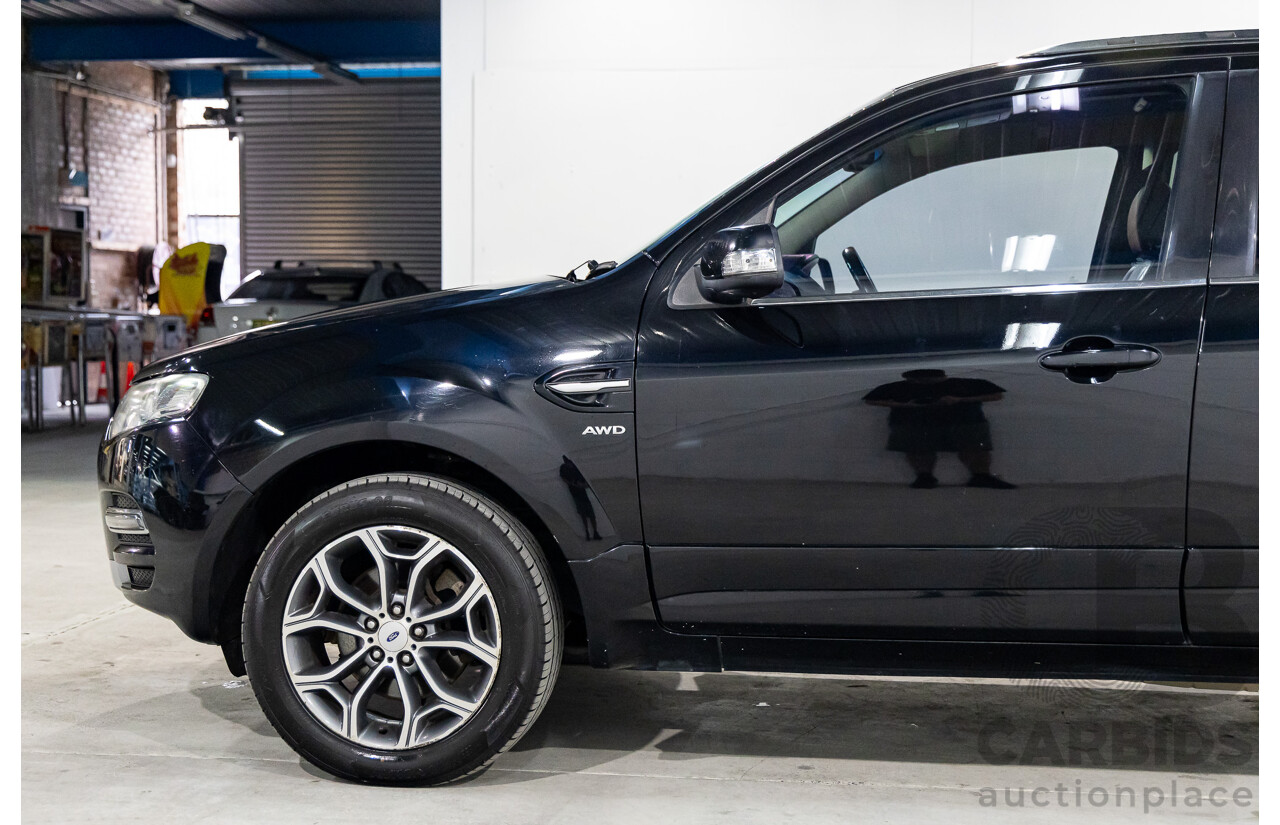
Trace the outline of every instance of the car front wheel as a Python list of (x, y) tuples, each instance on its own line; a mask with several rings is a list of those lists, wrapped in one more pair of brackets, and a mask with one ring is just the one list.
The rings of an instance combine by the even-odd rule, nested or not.
[(281, 736), (303, 757), (329, 773), (359, 781), (400, 784), (444, 782), (478, 772), (519, 739), (540, 713), (557, 675), (562, 647), (562, 618), (546, 562), (534, 538), (521, 523), (478, 492), (446, 479), (401, 473), (360, 478), (331, 489), (299, 509), (270, 541), (252, 576), (245, 602), (242, 635), (249, 678), (264, 712)]

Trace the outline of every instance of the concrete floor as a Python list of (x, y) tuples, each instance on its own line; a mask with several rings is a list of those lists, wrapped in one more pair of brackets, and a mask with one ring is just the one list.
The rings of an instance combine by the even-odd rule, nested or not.
[[(566, 667), (547, 710), (524, 740), (480, 778), (444, 790), (367, 788), (338, 781), (307, 766), (273, 733), (245, 682), (229, 676), (216, 649), (191, 642), (166, 620), (129, 605), (110, 583), (93, 482), (94, 449), (103, 427), (103, 409), (89, 408), (97, 422), (84, 429), (61, 426), (23, 436), (22, 499), (22, 803), (26, 822), (411, 822), (440, 818), (455, 823), (746, 822), (944, 822), (1147, 821), (1148, 814), (1199, 822), (1257, 820), (1257, 694), (1134, 685), (1104, 691), (1092, 685), (739, 674), (694, 675), (599, 671)], [(1134, 790), (1133, 805), (1127, 795), (1091, 807), (1088, 792), (1118, 787)], [(1218, 787), (1217, 801), (1248, 792), (1250, 804), (1193, 802)], [(1144, 814), (1144, 798), (1154, 801), (1157, 788), (1164, 799)]]

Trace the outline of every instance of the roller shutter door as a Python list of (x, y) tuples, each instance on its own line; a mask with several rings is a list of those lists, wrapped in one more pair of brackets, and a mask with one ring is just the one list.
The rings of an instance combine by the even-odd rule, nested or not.
[(435, 289), (441, 284), (440, 129), (439, 79), (366, 81), (358, 85), (339, 85), (321, 81), (244, 81), (231, 86), (232, 130), (241, 136), (241, 225), (244, 272), (270, 268), (274, 262), (366, 266), (376, 259), (387, 265), (398, 262), (406, 272)]

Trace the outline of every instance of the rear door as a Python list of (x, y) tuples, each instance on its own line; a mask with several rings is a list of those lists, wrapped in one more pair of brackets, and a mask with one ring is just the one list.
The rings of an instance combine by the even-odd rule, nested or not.
[[(888, 135), (850, 148), (763, 194), (787, 255), (787, 286), (750, 306), (708, 307), (686, 297), (700, 237), (668, 261), (669, 288), (651, 291), (643, 319), (637, 365), (637, 425), (643, 518), (661, 620), (681, 630), (754, 635), (1050, 641), (1183, 641), (1178, 588), (1185, 541), (1187, 455), (1226, 74), (1048, 88), (972, 101), (903, 122)], [(749, 202), (739, 223), (762, 207)]]
[(1258, 175), (1258, 71), (1255, 57), (1251, 68), (1232, 70), (1224, 129), (1224, 149), (1202, 350), (1197, 378), (1188, 493), (1188, 553), (1185, 578), (1186, 620), (1191, 641), (1203, 644), (1254, 645), (1258, 643), (1259, 420)]

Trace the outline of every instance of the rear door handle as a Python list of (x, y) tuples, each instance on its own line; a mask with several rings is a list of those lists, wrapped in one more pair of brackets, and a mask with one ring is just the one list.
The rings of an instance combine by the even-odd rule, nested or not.
[(1072, 382), (1095, 384), (1107, 381), (1119, 372), (1142, 370), (1155, 365), (1161, 360), (1161, 353), (1153, 347), (1136, 344), (1117, 344), (1102, 336), (1083, 336), (1069, 340), (1061, 349), (1041, 355), (1037, 362), (1044, 369), (1062, 373)]

